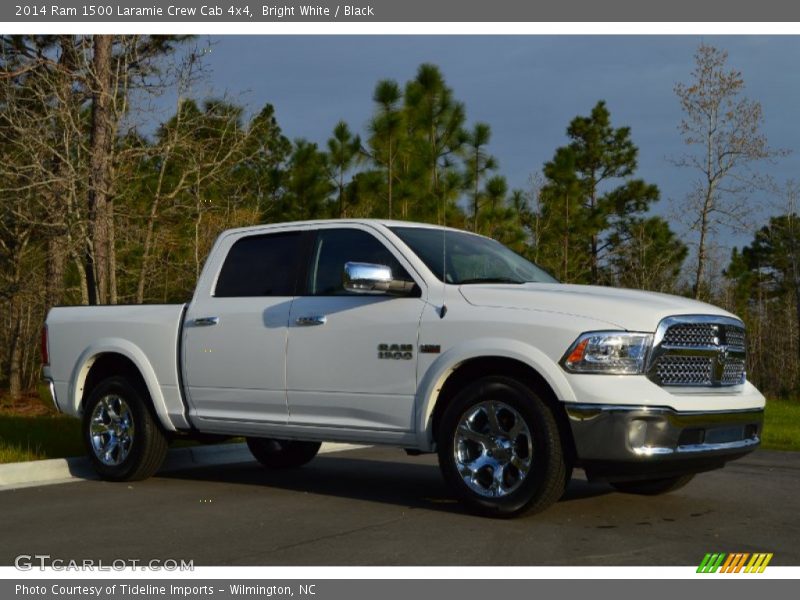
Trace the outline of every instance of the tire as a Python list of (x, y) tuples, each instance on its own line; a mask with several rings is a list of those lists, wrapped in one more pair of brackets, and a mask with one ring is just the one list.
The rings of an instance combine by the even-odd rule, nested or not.
[(562, 497), (567, 481), (568, 471), (555, 417), (537, 392), (515, 379), (492, 375), (473, 382), (456, 395), (444, 412), (438, 428), (437, 443), (439, 462), (444, 479), (451, 489), (468, 508), (481, 515), (495, 517), (511, 517), (525, 512), (533, 513), (542, 511)]
[(82, 421), (82, 434), (87, 453), (94, 469), (103, 479), (113, 481), (132, 481), (146, 479), (155, 473), (163, 463), (168, 447), (168, 439), (153, 413), (148, 393), (123, 376), (113, 376), (100, 382), (92, 391), (84, 406)]
[(264, 466), (271, 469), (284, 469), (301, 467), (311, 461), (317, 455), (322, 443), (316, 442), (247, 437), (246, 441), (248, 448), (255, 458)]
[(610, 482), (611, 486), (623, 493), (642, 495), (656, 495), (668, 493), (684, 487), (694, 478), (694, 474), (683, 475), (649, 480)]

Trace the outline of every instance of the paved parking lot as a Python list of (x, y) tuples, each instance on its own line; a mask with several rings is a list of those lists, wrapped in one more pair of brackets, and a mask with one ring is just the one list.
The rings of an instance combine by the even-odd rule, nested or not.
[(577, 470), (563, 499), (543, 514), (511, 520), (490, 520), (469, 515), (452, 499), (442, 481), (433, 456), (408, 457), (398, 449), (368, 448), (318, 456), (311, 464), (297, 471), (270, 472), (253, 463), (181, 471), (130, 484), (84, 481), (0, 492), (1, 531), (0, 564), (11, 565), (18, 554), (45, 554), (64, 559), (192, 559), (199, 565), (695, 565), (709, 551), (774, 552), (773, 565), (800, 565), (800, 454), (760, 451), (719, 471), (700, 475), (687, 488), (663, 497), (626, 496), (603, 484), (589, 484)]

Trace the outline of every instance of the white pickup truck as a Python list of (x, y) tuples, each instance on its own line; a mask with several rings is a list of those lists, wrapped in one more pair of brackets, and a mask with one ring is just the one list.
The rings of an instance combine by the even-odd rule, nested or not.
[(266, 225), (225, 231), (215, 242), (190, 303), (182, 305), (56, 307), (48, 315), (42, 341), (44, 375), (58, 410), (82, 418), (84, 443), (100, 476), (113, 480), (144, 479), (158, 470), (170, 440), (178, 436), (244, 436), (255, 458), (269, 468), (299, 467), (314, 458), (323, 440), (394, 445), (412, 454), (437, 452), (444, 478), (458, 497), (478, 513), (501, 516), (544, 509), (561, 496), (574, 466), (629, 493), (656, 494), (682, 487), (695, 473), (719, 467), (759, 447), (765, 399), (745, 377), (745, 327), (738, 318), (716, 307), (681, 297), (621, 289), (561, 284), (544, 271), (492, 239), (453, 229), (405, 222), (340, 220)]

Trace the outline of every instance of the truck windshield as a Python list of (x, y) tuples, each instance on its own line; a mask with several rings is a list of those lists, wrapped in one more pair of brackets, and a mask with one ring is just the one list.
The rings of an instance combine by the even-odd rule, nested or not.
[(439, 279), (451, 284), (503, 283), (516, 284), (531, 282), (557, 283), (557, 280), (541, 268), (494, 240), (470, 233), (443, 229), (401, 226), (390, 228), (426, 265)]

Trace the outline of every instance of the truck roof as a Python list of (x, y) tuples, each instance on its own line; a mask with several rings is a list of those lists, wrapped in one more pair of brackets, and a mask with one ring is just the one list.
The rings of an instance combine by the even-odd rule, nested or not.
[(257, 225), (228, 229), (223, 232), (225, 234), (237, 233), (292, 226), (307, 226), (331, 224), (358, 224), (389, 227), (413, 227), (433, 229), (443, 229), (455, 231), (461, 231), (460, 229), (433, 224), (408, 221), (384, 219), (343, 218), (341, 219), (325, 219), (283, 222), (266, 223)]

